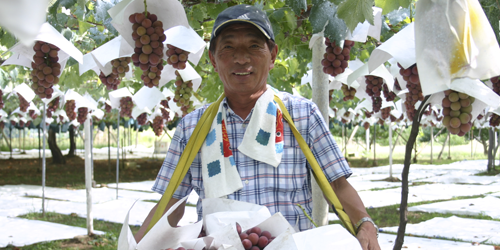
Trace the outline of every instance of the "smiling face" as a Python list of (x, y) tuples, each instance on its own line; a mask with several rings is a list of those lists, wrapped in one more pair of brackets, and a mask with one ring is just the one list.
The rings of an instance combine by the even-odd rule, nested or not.
[(247, 96), (262, 93), (266, 90), (267, 77), (269, 72), (273, 67), (277, 52), (277, 45), (271, 51), (267, 44), (264, 36), (253, 24), (237, 23), (231, 25), (223, 30), (217, 37), (214, 53), (209, 52), (210, 59), (215, 69), (223, 83), (226, 96)]

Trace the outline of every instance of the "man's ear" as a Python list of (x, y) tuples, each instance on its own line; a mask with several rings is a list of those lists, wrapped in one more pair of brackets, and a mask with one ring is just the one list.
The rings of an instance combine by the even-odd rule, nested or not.
[(278, 50), (278, 45), (276, 44), (272, 50), (271, 53), (271, 62), (269, 70), (273, 69), (274, 68), (274, 64), (277, 56)]
[(209, 51), (209, 57), (212, 64), (214, 68), (215, 72), (218, 72), (214, 56), (210, 50)]

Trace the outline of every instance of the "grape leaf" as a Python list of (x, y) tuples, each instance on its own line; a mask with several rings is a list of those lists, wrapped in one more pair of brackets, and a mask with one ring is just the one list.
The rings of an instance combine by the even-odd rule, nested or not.
[(86, 22), (80, 21), (79, 22), (79, 30), (80, 34), (84, 34), (86, 31), (92, 27), (93, 27), (93, 25)]
[(68, 16), (66, 14), (62, 13), (58, 13), (56, 16), (56, 18), (59, 24), (66, 24), (68, 20)]
[(499, 24), (500, 16), (500, 6), (496, 0), (481, 0), (480, 3), (488, 19), (496, 37), (500, 44), (500, 22)]
[(353, 31), (358, 24), (358, 23), (362, 23), (366, 20), (373, 25), (374, 17), (372, 8), (373, 4), (373, 0), (346, 0), (338, 6), (338, 17), (343, 19), (350, 30)]
[(108, 17), (109, 19), (109, 15), (107, 11), (114, 6), (111, 2), (101, 0), (97, 0), (95, 9), (96, 13), (95, 13), (94, 17), (97, 22), (104, 22)]
[(294, 12), (297, 16), (300, 16), (302, 11), (307, 9), (307, 1), (305, 0), (285, 0), (285, 2)]
[(75, 11), (73, 13), (77, 18), (80, 21), (85, 19), (86, 17), (86, 10), (85, 5), (83, 8), (79, 6), (77, 6)]
[(409, 18), (410, 14), (409, 9), (405, 8), (403, 8), (396, 10), (392, 11), (386, 15), (386, 17), (391, 25), (396, 25), (407, 18)]
[[(313, 33), (318, 33), (324, 30), (324, 35), (330, 39), (331, 41), (335, 41), (339, 44), (346, 36), (348, 31), (345, 22), (337, 17), (337, 6), (330, 2), (323, 2), (320, 4), (314, 5), (311, 10), (311, 14), (309, 20), (312, 26)], [(326, 22), (327, 24), (325, 28)]]
[(217, 17), (218, 14), (228, 7), (226, 2), (222, 4), (208, 4), (206, 8), (207, 10), (207, 14), (211, 17)]
[(384, 15), (394, 10), (396, 10), (400, 8), (398, 7), (408, 8), (411, 2), (411, 0), (375, 0), (375, 6), (382, 8), (383, 12), (381, 13)]
[(67, 9), (71, 8), (73, 6), (77, 3), (77, 0), (59, 0), (61, 1), (57, 1), (59, 2), (59, 6), (65, 7)]
[(92, 27), (88, 30), (89, 32), (89, 37), (95, 41), (97, 45), (98, 44), (103, 44), (106, 39), (106, 36), (99, 31), (96, 27)]

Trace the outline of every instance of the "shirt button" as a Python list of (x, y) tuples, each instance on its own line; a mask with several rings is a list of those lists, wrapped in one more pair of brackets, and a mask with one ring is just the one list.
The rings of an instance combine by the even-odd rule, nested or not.
[(246, 179), (245, 184), (248, 185), (249, 181), (247, 180)]
[(247, 124), (244, 124), (243, 123), (242, 128), (246, 128), (247, 126)]

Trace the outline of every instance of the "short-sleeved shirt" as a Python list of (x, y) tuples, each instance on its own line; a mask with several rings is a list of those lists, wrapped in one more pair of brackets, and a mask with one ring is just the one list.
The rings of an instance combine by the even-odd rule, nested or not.
[[(226, 109), (226, 123), (228, 135), (235, 162), (243, 184), (243, 188), (231, 194), (227, 198), (266, 206), (272, 214), (279, 212), (294, 226), (302, 231), (313, 227), (303, 212), (296, 204), (302, 205), (308, 214), (312, 216), (312, 196), (310, 167), (304, 155), (287, 122), (284, 120), (284, 149), (280, 165), (276, 168), (272, 166), (248, 157), (238, 150), (251, 117), (252, 111), (246, 119), (241, 118), (232, 111), (224, 99), (222, 103)], [(329, 182), (333, 181), (342, 176), (349, 177), (352, 172), (341, 152), (316, 105), (307, 99), (282, 92), (282, 101), (293, 119), (295, 125), (311, 149)], [(171, 144), (152, 190), (162, 194), (165, 190), (182, 153), (198, 121), (208, 106), (206, 105), (185, 116), (179, 123), (172, 139)], [(198, 219), (202, 219), (202, 210), (201, 201), (205, 196), (202, 176), (200, 152), (198, 153), (185, 177), (173, 197), (179, 199), (189, 195), (194, 188), (200, 198), (197, 204)], [(200, 141), (206, 138), (195, 138)]]

